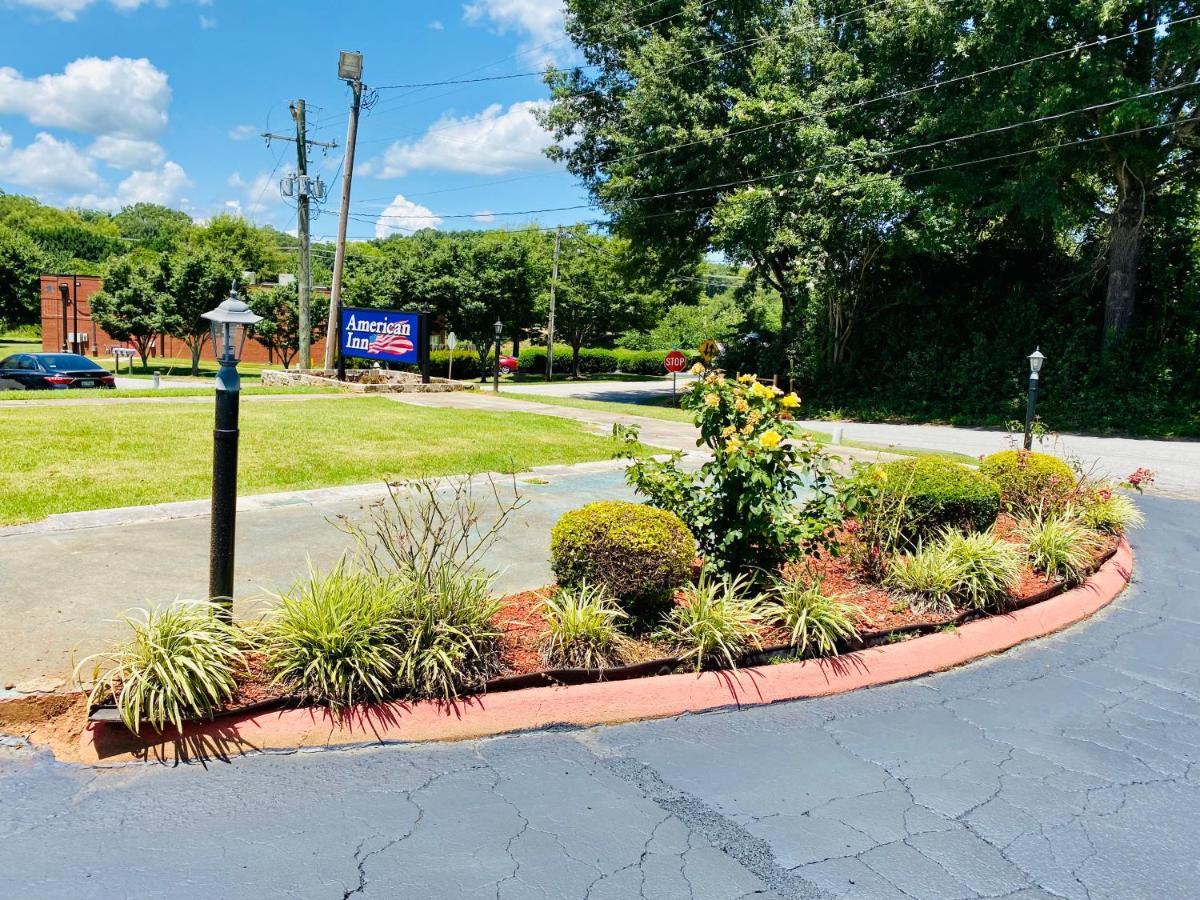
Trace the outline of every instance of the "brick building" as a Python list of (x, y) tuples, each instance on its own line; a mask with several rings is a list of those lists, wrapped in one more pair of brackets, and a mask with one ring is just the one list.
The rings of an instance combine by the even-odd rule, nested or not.
[[(99, 276), (66, 274), (43, 274), (40, 279), (41, 321), (43, 350), (50, 352), (62, 351), (79, 352), (88, 356), (111, 357), (113, 347), (132, 347), (132, 343), (119, 341), (111, 336), (92, 319), (90, 304), (91, 297), (102, 289), (102, 280)], [(150, 357), (190, 360), (190, 351), (183, 341), (167, 335), (158, 335), (154, 341)], [(271, 361), (266, 347), (251, 338), (246, 341), (242, 361), (265, 364)], [(326, 315), (328, 289), (314, 288), (313, 319)], [(315, 364), (319, 365), (324, 353), (325, 340), (314, 342), (312, 351)], [(210, 361), (214, 360), (210, 342), (206, 341), (200, 358)], [(249, 286), (248, 290), (263, 289), (270, 285)]]

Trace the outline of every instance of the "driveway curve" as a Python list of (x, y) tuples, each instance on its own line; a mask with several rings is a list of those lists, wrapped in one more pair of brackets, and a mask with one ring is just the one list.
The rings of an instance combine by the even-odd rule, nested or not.
[(0, 746), (0, 865), (6, 890), (23, 898), (145, 897), (716, 898), (1186, 898), (1200, 896), (1200, 608), (1200, 503), (1154, 497), (1143, 500), (1149, 523), (1135, 537), (1135, 582), (1116, 602), (1086, 623), (992, 659), (917, 681), (828, 698), (605, 728), (533, 733), (457, 744), (369, 747), (334, 752), (267, 755), (194, 765), (81, 769), (55, 763), (25, 746)]

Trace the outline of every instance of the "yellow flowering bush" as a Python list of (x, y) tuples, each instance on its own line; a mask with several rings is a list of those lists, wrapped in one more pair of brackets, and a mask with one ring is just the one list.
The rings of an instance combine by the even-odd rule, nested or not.
[(712, 451), (712, 459), (695, 472), (684, 472), (679, 465), (679, 455), (666, 462), (634, 459), (626, 473), (629, 481), (654, 506), (676, 513), (693, 532), (708, 563), (718, 569), (734, 573), (756, 568), (770, 568), (803, 551), (809, 543), (825, 538), (841, 517), (832, 470), (827, 459), (807, 434), (800, 433), (792, 417), (801, 400), (747, 373), (732, 380), (712, 370), (692, 383), (679, 404), (692, 412), (700, 434), (696, 444)]

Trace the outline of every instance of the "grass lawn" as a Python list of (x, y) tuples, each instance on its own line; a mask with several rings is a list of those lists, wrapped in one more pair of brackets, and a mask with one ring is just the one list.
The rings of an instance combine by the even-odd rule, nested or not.
[[(152, 377), (156, 371), (165, 376), (191, 376), (191, 360), (179, 358), (162, 358), (150, 357), (148, 366), (142, 366), (140, 358), (135, 356), (132, 361), (132, 372), (129, 371), (129, 361), (124, 359), (120, 361), (119, 374), (124, 375)], [(282, 365), (273, 365), (243, 362), (238, 365), (238, 369), (243, 378), (259, 376), (264, 369), (274, 368), (281, 369)], [(214, 361), (202, 359), (199, 364), (199, 377), (214, 377), (219, 369), (219, 364)], [(110, 371), (115, 370), (113, 357), (95, 357), (96, 362)]]
[[(192, 397), (213, 397), (214, 388), (200, 386), (193, 388), (118, 388), (112, 390), (0, 391), (0, 401), (22, 401), (29, 402), (75, 400), (84, 400), (102, 402), (125, 398), (153, 398), (165, 400)], [(252, 384), (243, 386), (241, 392), (243, 396), (267, 395), (290, 395), (331, 394), (339, 393), (338, 389), (330, 387), (302, 386), (294, 387), (276, 386), (266, 387)]]
[[(578, 422), (536, 415), (433, 409), (411, 406), (377, 397), (332, 400), (322, 398), (290, 403), (245, 403), (241, 409), (239, 493), (250, 494), (450, 474), (524, 470), (542, 464), (583, 462), (609, 458), (613, 446), (608, 439), (588, 434)], [(0, 409), (0, 525), (37, 520), (53, 513), (204, 498), (211, 494), (212, 408), (195, 403), (179, 404), (77, 406), (64, 409), (51, 406)]]

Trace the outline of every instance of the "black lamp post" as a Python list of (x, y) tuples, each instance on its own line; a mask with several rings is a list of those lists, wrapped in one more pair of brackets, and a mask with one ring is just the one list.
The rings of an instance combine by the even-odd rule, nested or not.
[(500, 358), (501, 352), (501, 336), (503, 328), (503, 322), (498, 318), (494, 325), (496, 342), (494, 380), (493, 388), (495, 393), (499, 393)]
[(1038, 348), (1028, 356), (1030, 372), (1024, 435), (1024, 449), (1028, 452), (1032, 447), (1032, 432), (1035, 415), (1039, 380), (1039, 373), (1045, 358)]
[(209, 598), (224, 607), (223, 617), (232, 620), (237, 482), (238, 426), (240, 379), (237, 368), (247, 334), (261, 318), (253, 313), (239, 297), (234, 284), (229, 297), (213, 310), (201, 316), (210, 321), (214, 354), (220, 366), (216, 379), (216, 390), (211, 521)]

